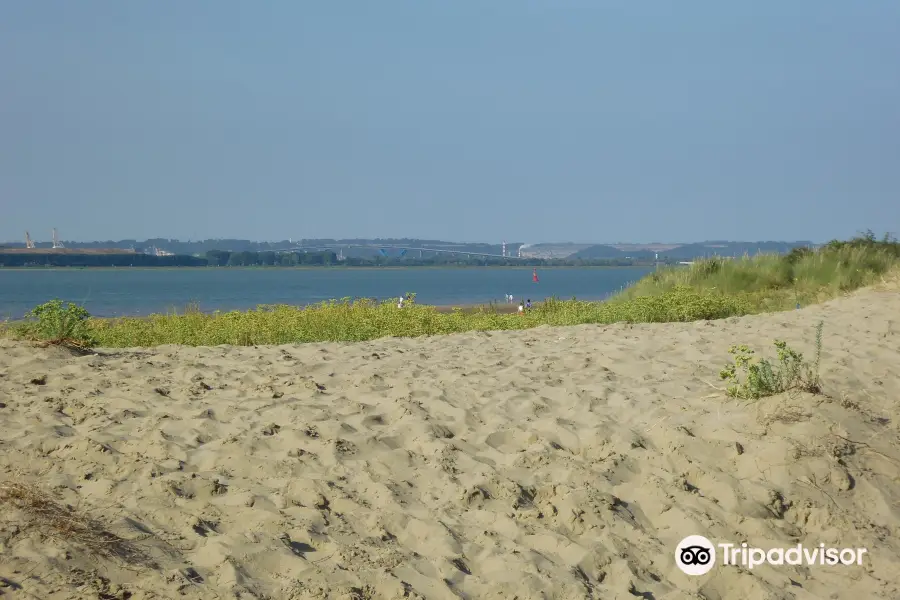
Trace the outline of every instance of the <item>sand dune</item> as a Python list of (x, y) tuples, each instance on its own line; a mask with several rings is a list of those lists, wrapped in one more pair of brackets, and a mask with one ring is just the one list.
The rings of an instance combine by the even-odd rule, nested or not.
[[(0, 523), (0, 593), (17, 598), (385, 598), (471, 599), (682, 598), (898, 598), (900, 553), (900, 292), (872, 289), (816, 307), (788, 313), (689, 324), (593, 326), (360, 343), (248, 348), (163, 347), (78, 357), (60, 349), (0, 341), (0, 481), (37, 482), (53, 496), (101, 520), (139, 551), (131, 560), (96, 558), (76, 544), (43, 535), (24, 511), (2, 507)], [(809, 353), (816, 322), (825, 320), (822, 374), (827, 397), (793, 393), (749, 403), (726, 398), (718, 377), (730, 345), (743, 342), (768, 353), (776, 336)], [(867, 548), (863, 566), (717, 567), (704, 577), (685, 576), (673, 561), (676, 544), (690, 533), (767, 548), (798, 544)]]

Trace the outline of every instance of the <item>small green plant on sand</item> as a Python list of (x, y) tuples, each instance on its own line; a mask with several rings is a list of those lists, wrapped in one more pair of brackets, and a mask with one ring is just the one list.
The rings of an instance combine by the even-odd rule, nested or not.
[(73, 303), (64, 303), (58, 298), (34, 307), (26, 316), (28, 320), (18, 326), (19, 332), (24, 337), (41, 340), (49, 343), (84, 348), (91, 346), (94, 341), (88, 322), (90, 315), (86, 309)]
[(720, 373), (720, 378), (728, 382), (727, 392), (729, 396), (747, 399), (757, 399), (796, 389), (812, 393), (821, 393), (821, 384), (819, 374), (823, 322), (816, 325), (815, 348), (815, 357), (812, 363), (805, 362), (802, 354), (789, 347), (786, 342), (777, 339), (774, 343), (777, 353), (777, 359), (774, 363), (765, 358), (755, 359), (755, 352), (746, 345), (732, 346), (728, 352), (734, 356), (733, 362), (725, 367)]

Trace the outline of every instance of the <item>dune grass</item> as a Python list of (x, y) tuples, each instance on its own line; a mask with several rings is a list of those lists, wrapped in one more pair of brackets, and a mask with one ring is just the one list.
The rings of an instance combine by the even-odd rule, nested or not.
[(409, 337), (476, 331), (522, 329), (544, 325), (553, 326), (591, 324), (692, 321), (714, 319), (787, 309), (822, 301), (873, 283), (900, 265), (900, 244), (889, 239), (878, 241), (871, 234), (846, 242), (833, 242), (817, 251), (797, 250), (788, 255), (763, 255), (734, 260), (704, 259), (688, 267), (671, 267), (658, 270), (606, 302), (549, 299), (522, 315), (499, 313), (490, 309), (442, 311), (412, 302), (400, 309), (393, 303), (377, 304), (371, 301), (333, 301), (310, 307), (264, 306), (246, 312), (202, 313), (195, 307), (183, 313), (134, 318), (92, 319), (81, 307), (54, 300), (33, 310), (28, 321), (5, 326), (5, 335), (81, 347), (135, 347), (168, 344), (199, 345), (254, 345), (333, 341), (360, 341), (391, 336)]
[(157, 567), (152, 558), (136, 541), (123, 538), (109, 531), (106, 524), (84, 512), (56, 500), (51, 491), (36, 484), (25, 480), (17, 475), (15, 479), (0, 481), (0, 507), (9, 512), (21, 511), (20, 527), (36, 529), (47, 536), (83, 549), (92, 557), (116, 560), (132, 566)]
[(787, 255), (762, 255), (732, 260), (714, 258), (700, 261), (688, 268), (672, 268), (662, 269), (650, 274), (620, 294), (619, 299), (626, 299), (663, 294), (679, 286), (686, 286), (692, 289), (714, 291), (730, 295), (747, 295), (754, 306), (753, 312), (767, 312), (794, 308), (798, 303), (802, 306), (823, 301), (877, 282), (900, 265), (900, 243), (888, 239), (877, 241), (865, 236), (848, 242), (833, 242), (817, 251), (798, 249)]

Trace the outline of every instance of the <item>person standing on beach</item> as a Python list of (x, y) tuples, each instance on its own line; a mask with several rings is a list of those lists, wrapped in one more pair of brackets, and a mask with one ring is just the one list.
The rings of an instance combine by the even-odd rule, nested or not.
[(528, 309), (530, 309), (532, 306), (531, 300), (529, 298), (526, 302), (525, 307)]
[(524, 313), (524, 303), (520, 303), (518, 307), (518, 313), (519, 315), (523, 315)]
[(400, 296), (399, 298), (398, 305), (398, 309), (402, 309), (404, 304), (405, 299), (404, 296)]

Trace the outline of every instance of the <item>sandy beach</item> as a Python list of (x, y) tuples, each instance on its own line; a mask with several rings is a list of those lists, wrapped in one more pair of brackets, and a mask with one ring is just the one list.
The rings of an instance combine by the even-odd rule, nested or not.
[[(49, 496), (103, 522), (132, 549), (107, 559), (53, 533), (27, 510), (5, 505), (0, 512), (0, 597), (52, 599), (87, 598), (459, 599), (846, 599), (900, 598), (900, 295), (896, 287), (866, 291), (793, 312), (685, 324), (586, 326), (355, 343), (268, 347), (158, 347), (78, 356), (59, 348), (0, 340), (0, 485), (38, 484)], [(751, 402), (728, 398), (718, 376), (732, 344), (746, 344), (771, 356), (776, 337), (805, 353), (812, 352), (814, 326), (824, 320), (821, 372), (825, 395), (790, 393)], [(716, 566), (704, 577), (686, 576), (675, 564), (675, 545), (691, 534), (765, 548), (802, 545), (867, 548), (862, 566)]]

